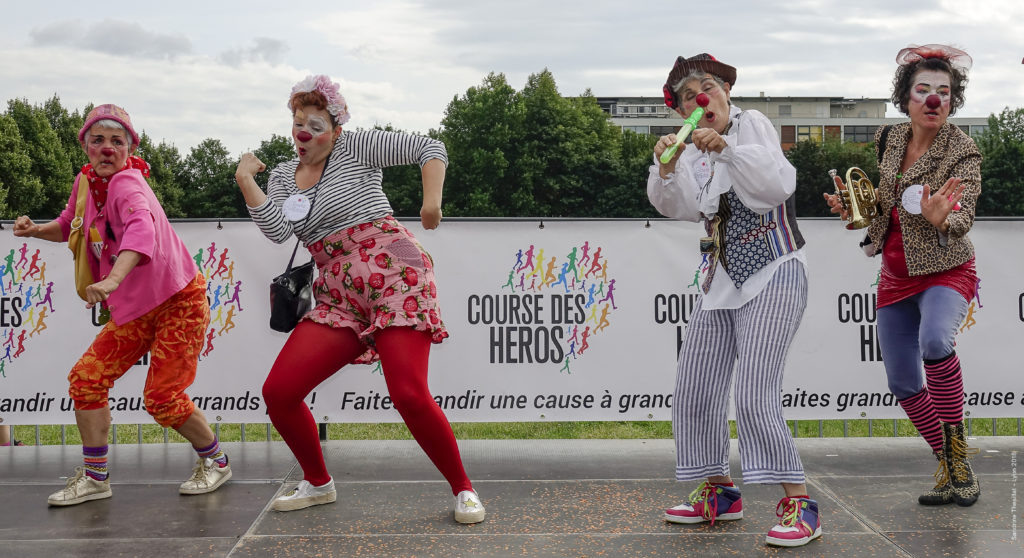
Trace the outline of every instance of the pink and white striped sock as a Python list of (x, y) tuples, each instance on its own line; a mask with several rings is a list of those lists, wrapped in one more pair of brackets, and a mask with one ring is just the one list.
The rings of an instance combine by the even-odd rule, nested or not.
[(924, 361), (927, 384), (935, 410), (940, 420), (947, 423), (960, 423), (964, 420), (963, 406), (964, 391), (962, 373), (958, 357), (955, 352), (942, 359)]

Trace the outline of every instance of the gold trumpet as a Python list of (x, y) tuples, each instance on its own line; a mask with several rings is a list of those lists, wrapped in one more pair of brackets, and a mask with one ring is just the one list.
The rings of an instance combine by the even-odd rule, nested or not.
[(845, 185), (834, 168), (828, 172), (835, 184), (835, 192), (844, 210), (849, 213), (850, 221), (845, 228), (852, 230), (868, 227), (873, 219), (878, 216), (877, 199), (873, 185), (868, 177), (860, 168), (852, 167), (847, 171)]

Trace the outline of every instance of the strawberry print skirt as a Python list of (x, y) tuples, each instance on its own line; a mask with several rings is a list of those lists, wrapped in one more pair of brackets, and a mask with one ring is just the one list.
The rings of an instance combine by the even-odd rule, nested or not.
[(441, 343), (449, 335), (440, 317), (432, 259), (407, 229), (391, 216), (364, 223), (333, 234), (308, 246), (320, 274), (313, 283), (315, 306), (302, 319), (336, 328), (347, 327), (353, 329), (368, 349), (353, 362), (365, 364), (379, 360), (373, 341), (373, 332), (388, 327), (409, 327), (429, 332), (434, 343)]

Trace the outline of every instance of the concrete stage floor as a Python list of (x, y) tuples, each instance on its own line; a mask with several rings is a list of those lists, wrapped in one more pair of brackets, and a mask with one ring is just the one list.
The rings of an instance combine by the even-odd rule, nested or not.
[[(980, 501), (971, 508), (918, 506), (916, 496), (933, 485), (934, 461), (920, 438), (798, 439), (811, 494), (821, 505), (824, 535), (798, 550), (765, 547), (764, 535), (775, 521), (775, 506), (782, 493), (778, 486), (742, 485), (745, 513), (743, 520), (693, 526), (664, 523), (662, 509), (681, 503), (694, 485), (673, 481), (674, 455), (671, 440), (470, 440), (460, 442), (466, 467), (488, 511), (486, 522), (467, 526), (453, 522), (449, 488), (413, 441), (327, 441), (327, 464), (337, 483), (338, 502), (285, 514), (267, 509), (273, 498), (301, 477), (295, 461), (284, 443), (259, 442), (224, 444), (232, 460), (233, 479), (215, 494), (181, 497), (176, 487), (189, 473), (195, 456), (185, 444), (111, 445), (112, 498), (66, 508), (48, 508), (46, 498), (81, 461), (79, 446), (0, 448), (0, 557), (262, 557), (266, 556), (529, 557), (791, 556), (796, 557), (1023, 557), (1024, 549), (1024, 480), (1016, 475), (1024, 460), (1024, 437), (982, 437), (970, 443), (982, 451), (972, 462), (983, 486)], [(740, 471), (734, 444), (733, 472)]]

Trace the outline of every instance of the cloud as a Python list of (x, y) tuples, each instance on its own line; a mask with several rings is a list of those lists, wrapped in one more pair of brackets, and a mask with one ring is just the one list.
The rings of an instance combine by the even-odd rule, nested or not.
[[(308, 74), (326, 73), (340, 83), (353, 111), (349, 129), (389, 123), (402, 130), (423, 131), (438, 127), (446, 105), (492, 72), (503, 73), (514, 88), (521, 89), (529, 74), (549, 68), (563, 95), (577, 95), (589, 88), (595, 96), (658, 96), (674, 57), (709, 52), (740, 71), (735, 95), (889, 97), (897, 50), (911, 43), (945, 42), (964, 47), (974, 59), (963, 116), (984, 116), (1024, 97), (1024, 38), (1017, 23), (1024, 18), (1024, 1), (1003, 0), (973, 3), (949, 0), (909, 8), (891, 0), (793, 0), (784, 4), (740, 0), (702, 11), (646, 0), (623, 4), (620, 0), (494, 2), (490, 0), (340, 0), (315, 11), (297, 11), (278, 2), (257, 8), (251, 0), (240, 11), (212, 10), (199, 20), (190, 15), (201, 8), (137, 3), (120, 8), (115, 19), (101, 20), (83, 4), (69, 2), (42, 13), (23, 2), (12, 5), (25, 11), (0, 21), (0, 101), (17, 97), (40, 103), (57, 93), (66, 106), (79, 109), (88, 103), (117, 102), (156, 140), (167, 139), (184, 151), (208, 137), (220, 138), (233, 153), (255, 147), (272, 133), (288, 134), (287, 94), (293, 84)], [(247, 34), (224, 33), (223, 29), (248, 29)]]
[(108, 19), (88, 24), (80, 21), (62, 21), (35, 28), (29, 32), (33, 46), (63, 46), (120, 56), (148, 58), (153, 59), (172, 59), (178, 56), (191, 54), (192, 48), (190, 40), (183, 35), (172, 35), (148, 31), (137, 23)]
[(252, 41), (256, 44), (252, 47), (231, 49), (220, 54), (218, 58), (221, 62), (233, 66), (238, 66), (245, 62), (265, 62), (271, 64), (278, 64), (282, 62), (289, 48), (285, 41), (264, 37), (257, 37)]
[[(183, 157), (188, 155), (190, 149), (208, 138), (220, 139), (233, 155), (256, 148), (273, 134), (290, 135), (291, 119), (286, 104), (292, 85), (314, 71), (285, 64), (271, 64), (265, 61), (244, 62), (238, 67), (224, 65), (215, 56), (185, 55), (143, 64), (123, 56), (64, 47), (36, 47), (0, 48), (0, 99), (25, 98), (31, 103), (43, 103), (56, 94), (68, 110), (80, 110), (88, 104), (116, 103), (128, 111), (137, 130), (147, 133), (156, 143), (165, 141), (178, 147)], [(409, 102), (410, 93), (387, 81), (340, 80), (354, 117), (347, 127), (353, 129), (391, 123), (404, 130), (424, 132), (439, 125), (440, 112), (433, 107)]]

